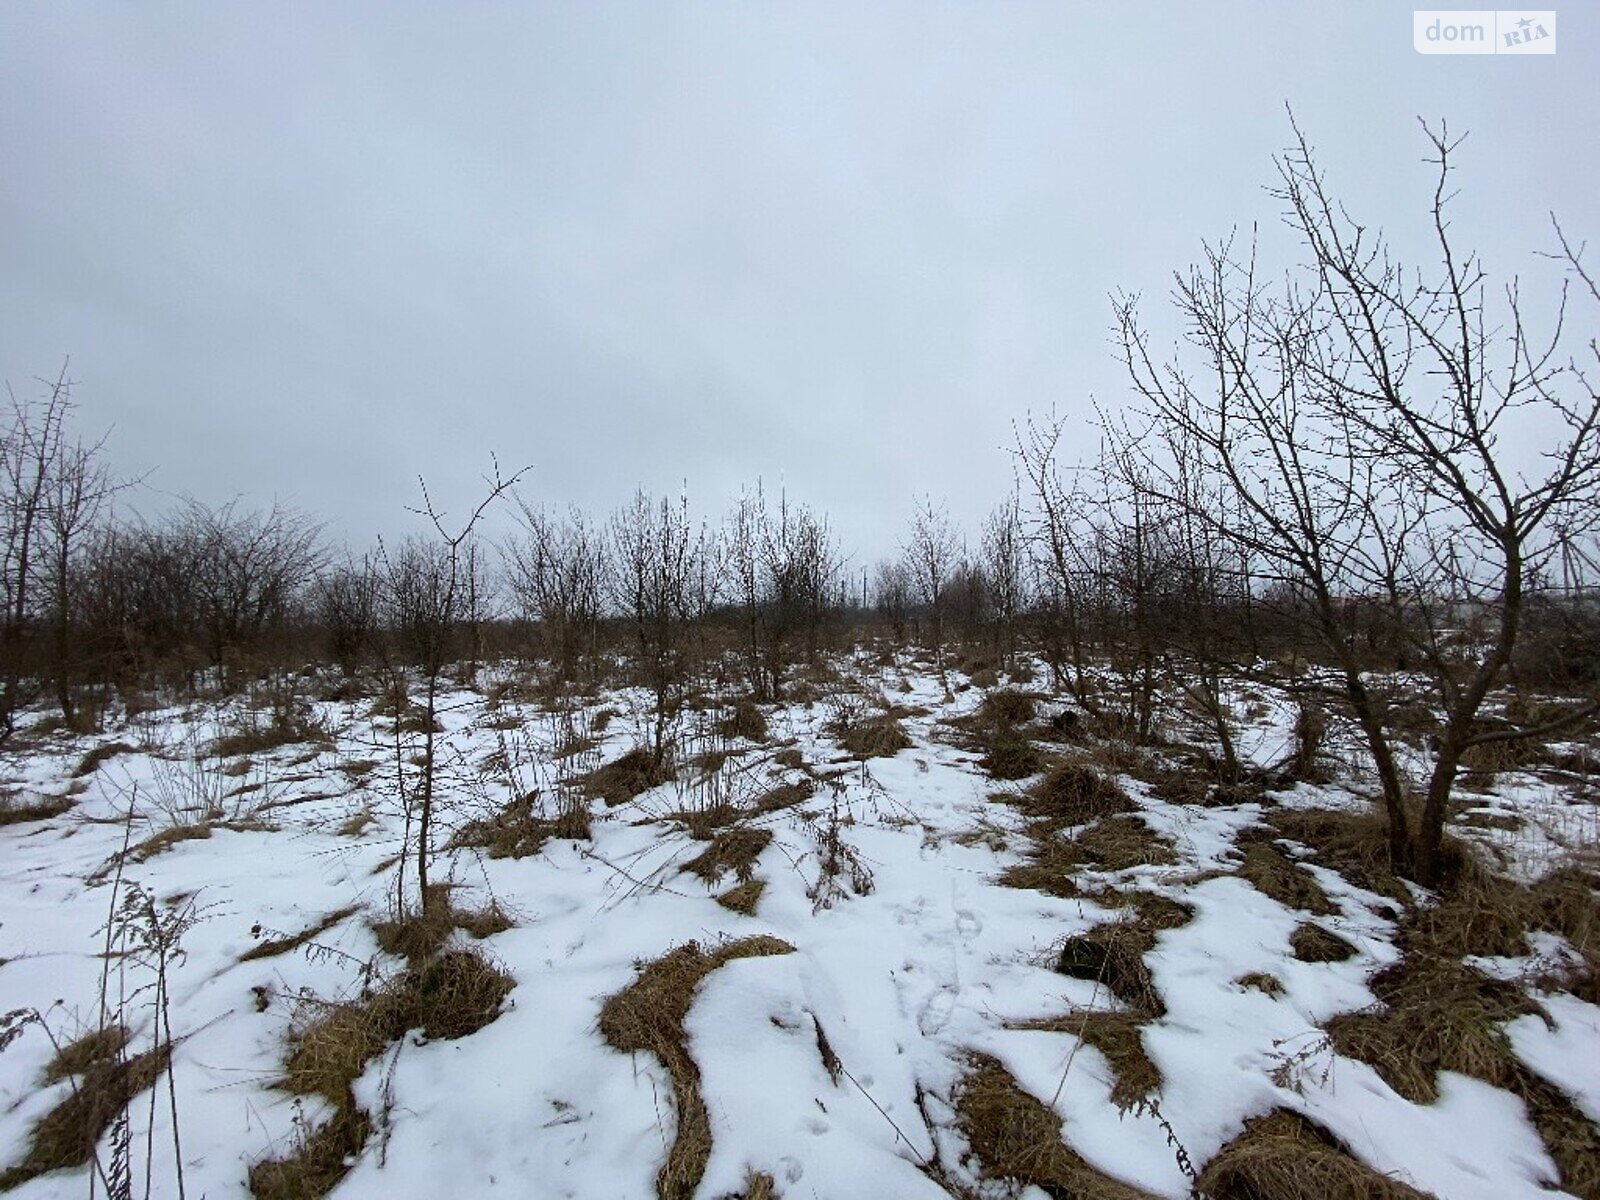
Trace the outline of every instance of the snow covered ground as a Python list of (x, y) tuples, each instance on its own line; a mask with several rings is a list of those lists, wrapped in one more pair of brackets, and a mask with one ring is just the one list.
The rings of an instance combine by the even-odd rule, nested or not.
[[(1549, 1197), (1559, 1174), (1516, 1095), (1447, 1071), (1433, 1105), (1403, 1099), (1369, 1065), (1335, 1054), (1321, 1028), (1334, 1016), (1372, 1005), (1371, 976), (1398, 958), (1394, 905), (1321, 866), (1307, 866), (1336, 909), (1320, 916), (1288, 908), (1239, 877), (1236, 838), (1280, 798), (1208, 807), (1169, 803), (1132, 778), (1120, 780), (1147, 826), (1172, 843), (1172, 862), (1085, 873), (1083, 892), (1125, 887), (1183, 903), (1193, 918), (1158, 932), (1144, 960), (1164, 1009), (1142, 1025), (1143, 1049), (1160, 1073), (1159, 1104), (1118, 1108), (1106, 1055), (1051, 1019), (1122, 1006), (1101, 983), (1057, 971), (1063, 940), (1128, 915), (1112, 903), (1003, 885), (1028, 851), (1023, 814), (993, 795), (1028, 783), (997, 784), (947, 723), (976, 709), (982, 689), (947, 691), (936, 675), (898, 667), (861, 669), (902, 710), (911, 748), (861, 761), (840, 750), (828, 701), (768, 708), (769, 742), (731, 741), (717, 782), (666, 782), (615, 808), (593, 800), (590, 840), (553, 839), (527, 858), (441, 849), (433, 867), (463, 909), (495, 902), (514, 923), (475, 944), (515, 979), (498, 1018), (466, 1038), (429, 1041), (414, 1031), (369, 1063), (354, 1092), (375, 1126), (336, 1197), (649, 1197), (675, 1129), (672, 1079), (657, 1056), (611, 1048), (596, 1025), (602, 1004), (673, 947), (771, 935), (794, 952), (734, 959), (705, 976), (683, 1025), (713, 1139), (698, 1197), (742, 1196), (752, 1173), (770, 1176), (778, 1195), (828, 1199), (1013, 1194), (971, 1154), (957, 1115), (958, 1088), (976, 1053), (994, 1058), (1060, 1119), (1062, 1140), (1096, 1170), (1159, 1197), (1191, 1195), (1192, 1177), (1254, 1117), (1279, 1108), (1307, 1115), (1371, 1168), (1443, 1198)], [(175, 1108), (187, 1196), (246, 1196), (249, 1164), (289, 1153), (331, 1112), (328, 1103), (278, 1088), (296, 1022), (405, 966), (380, 950), (371, 924), (390, 915), (406, 822), (395, 796), (392, 725), (365, 701), (317, 706), (328, 739), (225, 760), (203, 753), (229, 717), (214, 706), (156, 711), (94, 739), (51, 734), (3, 759), (14, 803), (66, 797), (66, 812), (0, 827), (0, 1009), (41, 1012), (0, 1055), (0, 1167), (23, 1160), (33, 1127), (78, 1085), (40, 1082), (59, 1042), (96, 1027), (106, 971), (137, 1050), (157, 1035), (152, 973), (141, 961), (102, 954), (113, 903), (140, 887), (167, 913), (191, 913), (169, 980), (175, 1106), (163, 1080), (130, 1106), (135, 1193), (177, 1196), (170, 1127)], [(464, 689), (446, 696), (437, 760), (447, 784), (437, 803), (453, 828), (512, 799), (520, 770), (548, 785), (559, 724), (533, 706)], [(712, 796), (745, 805), (785, 782), (809, 786), (807, 798), (747, 821), (773, 834), (752, 869), (766, 887), (749, 915), (716, 902), (736, 878), (709, 883), (683, 868), (707, 848), (677, 815)], [(1539, 994), (1508, 1032), (1524, 1064), (1600, 1119), (1600, 1009), (1566, 994)], [(1576, 810), (1559, 788), (1514, 776), (1483, 808), (1522, 813), (1540, 862), (1595, 833), (1593, 805)], [(583, 762), (611, 761), (637, 743), (642, 697), (625, 691), (587, 698), (581, 728), (601, 709), (617, 712)], [(1346, 961), (1301, 961), (1290, 937), (1309, 920), (1355, 947)], [(45, 1173), (14, 1188), (18, 1199), (85, 1195), (91, 1172), (81, 1167)], [(1301, 786), (1280, 800), (1298, 807), (1354, 804), (1343, 788)], [(266, 940), (307, 930), (336, 918), (306, 943), (273, 956), (245, 957)], [(1285, 714), (1270, 709), (1247, 743), (1275, 755)], [(1468, 830), (1513, 858), (1529, 843), (1489, 824)], [(85, 752), (117, 741), (131, 746), (74, 778)], [(179, 822), (206, 835), (137, 847)], [(1239, 982), (1272, 975), (1274, 990)]]

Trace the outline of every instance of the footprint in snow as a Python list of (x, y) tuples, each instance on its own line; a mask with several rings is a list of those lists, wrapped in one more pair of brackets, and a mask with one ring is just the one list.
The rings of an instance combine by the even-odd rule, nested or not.
[(949, 1022), (955, 1006), (956, 998), (955, 991), (946, 985), (933, 994), (924, 1004), (918, 1016), (918, 1028), (924, 1036), (934, 1036), (943, 1031)]
[(956, 930), (963, 940), (970, 940), (982, 933), (984, 927), (982, 921), (976, 914), (969, 910), (957, 910)]

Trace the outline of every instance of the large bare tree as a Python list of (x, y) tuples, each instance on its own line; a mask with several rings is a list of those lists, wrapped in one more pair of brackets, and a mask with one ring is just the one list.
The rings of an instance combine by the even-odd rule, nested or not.
[[(1548, 329), (1537, 335), (1515, 280), (1494, 289), (1482, 262), (1454, 238), (1448, 212), (1457, 139), (1424, 125), (1437, 178), (1428, 209), (1434, 252), (1427, 267), (1405, 266), (1381, 234), (1353, 218), (1333, 195), (1302, 133), (1278, 162), (1277, 196), (1306, 259), (1299, 269), (1269, 281), (1253, 243), (1208, 245), (1204, 262), (1177, 277), (1173, 298), (1188, 344), (1168, 357), (1156, 352), (1131, 296), (1116, 303), (1122, 355), (1148, 421), (1145, 461), (1153, 489), (1261, 567), (1271, 595), (1283, 598), (1332, 670), (1333, 694), (1359, 729), (1375, 764), (1396, 864), (1431, 885), (1445, 869), (1442, 842), (1447, 805), (1465, 753), (1477, 745), (1544, 735), (1595, 710), (1588, 702), (1533, 721), (1485, 722), (1484, 703), (1506, 676), (1531, 596), (1547, 576), (1557, 544), (1552, 532), (1593, 529), (1600, 516), (1600, 396), (1593, 383), (1596, 341), (1572, 345), (1569, 300), (1600, 301), (1578, 251), (1556, 232), (1568, 280), (1549, 301)], [(1360, 624), (1377, 607), (1428, 684), (1439, 723), (1434, 760), (1415, 786), (1396, 751), (1389, 680), (1361, 649)], [(1538, 433), (1540, 451), (1520, 457), (1506, 436), (1512, 426)], [(1220, 490), (1230, 502), (1215, 509), (1192, 501)]]

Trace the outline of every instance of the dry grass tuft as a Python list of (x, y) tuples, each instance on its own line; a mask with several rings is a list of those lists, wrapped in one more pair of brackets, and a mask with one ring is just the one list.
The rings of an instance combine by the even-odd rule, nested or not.
[(1010, 1024), (1007, 1028), (1041, 1030), (1070, 1034), (1098, 1050), (1107, 1061), (1113, 1076), (1111, 1099), (1120, 1111), (1125, 1112), (1158, 1093), (1163, 1079), (1159, 1069), (1144, 1050), (1142, 1032), (1146, 1020), (1140, 1015), (1096, 1011), (1092, 1012), (1072, 1012), (1056, 1017)]
[(174, 825), (159, 831), (132, 847), (129, 853), (132, 861), (141, 863), (172, 848), (179, 843), (190, 840), (204, 840), (212, 838), (212, 827), (207, 823)]
[[(296, 950), (352, 916), (358, 911), (358, 906), (348, 906), (328, 914), (315, 924), (297, 934), (267, 939), (240, 956), (240, 962), (253, 961), (276, 956)], [(259, 937), (261, 928), (258, 924), (251, 932)]]
[(1398, 1094), (1415, 1103), (1431, 1103), (1438, 1098), (1437, 1073), (1444, 1069), (1467, 1074), (1518, 1095), (1561, 1172), (1563, 1188), (1581, 1196), (1600, 1199), (1600, 1132), (1564, 1093), (1530, 1072), (1515, 1056), (1504, 1031), (1506, 1021), (1541, 1012), (1518, 983), (1489, 978), (1461, 961), (1464, 954), (1526, 953), (1526, 929), (1567, 924), (1560, 932), (1583, 933), (1584, 897), (1568, 893), (1568, 880), (1552, 885), (1544, 895), (1497, 878), (1468, 857), (1437, 902), (1409, 912), (1397, 940), (1405, 957), (1376, 975), (1370, 985), (1382, 1008), (1338, 1016), (1327, 1027), (1335, 1050), (1369, 1064)]
[(1281, 1109), (1246, 1122), (1244, 1131), (1220, 1150), (1199, 1176), (1195, 1192), (1217, 1200), (1421, 1200), (1428, 1195), (1375, 1171), (1358, 1161), (1334, 1137), (1297, 1114)]
[(116, 1025), (101, 1029), (92, 1030), (59, 1047), (41, 1075), (41, 1083), (47, 1085), (72, 1077), (85, 1075), (99, 1064), (116, 1059), (127, 1045), (128, 1035), (126, 1028)]
[(412, 962), (420, 962), (436, 954), (449, 939), (456, 926), (456, 914), (450, 900), (450, 888), (443, 884), (430, 885), (427, 902), (413, 911), (372, 923), (372, 929), (380, 948), (386, 953), (402, 957)]
[(753, 916), (766, 886), (764, 881), (753, 879), (737, 885), (715, 897), (717, 903), (730, 910), (742, 915)]
[(515, 922), (498, 901), (492, 901), (485, 908), (474, 910), (453, 909), (456, 926), (474, 938), (480, 940), (503, 932), (514, 927)]
[(1083, 825), (1104, 817), (1137, 811), (1134, 803), (1116, 783), (1093, 767), (1083, 763), (1069, 762), (1055, 767), (1035, 786), (1018, 798), (1007, 798), (1029, 817), (1048, 822), (1055, 828)]
[(337, 1114), (286, 1158), (259, 1163), (250, 1172), (250, 1187), (257, 1197), (321, 1197), (348, 1171), (348, 1160), (359, 1152), (371, 1127), (366, 1113), (357, 1108), (350, 1087), (369, 1061), (411, 1028), (421, 1026), (427, 1036), (444, 1039), (465, 1036), (493, 1020), (512, 982), (475, 954), (456, 953), (404, 975), (390, 987), (365, 1002), (334, 1006), (298, 1036), (289, 1059), (285, 1085), (295, 1093), (323, 1095), (336, 1105)]
[(1130, 907), (1135, 910), (1137, 923), (1151, 932), (1181, 928), (1194, 919), (1197, 910), (1191, 905), (1143, 890), (1108, 889), (1092, 894), (1095, 901), (1107, 907)]
[(377, 822), (375, 814), (368, 808), (363, 807), (350, 815), (334, 830), (339, 836), (358, 837), (368, 828)]
[(1032, 720), (1036, 716), (1037, 707), (1035, 697), (1028, 693), (1009, 688), (991, 691), (985, 696), (977, 715), (981, 720), (998, 725), (1020, 725)]
[(1290, 935), (1290, 944), (1294, 957), (1300, 961), (1314, 963), (1344, 962), (1357, 954), (1356, 947), (1343, 938), (1312, 922), (1303, 922)]
[(1236, 985), (1243, 988), (1257, 990), (1270, 997), (1275, 998), (1284, 994), (1286, 989), (1280, 980), (1273, 974), (1259, 971), (1245, 974), (1234, 981)]
[(797, 783), (782, 784), (770, 789), (755, 800), (750, 810), (753, 815), (762, 815), (789, 809), (805, 802), (815, 793), (816, 785), (812, 780), (808, 779)]
[(958, 1086), (954, 1100), (957, 1122), (979, 1164), (983, 1178), (1003, 1178), (1039, 1188), (1055, 1200), (1147, 1200), (1147, 1194), (1101, 1173), (1061, 1141), (1062, 1122), (1046, 1105), (1022, 1089), (1003, 1065), (990, 1056), (974, 1054), (971, 1059), (972, 1068)]
[(715, 836), (704, 851), (686, 864), (683, 869), (697, 875), (708, 884), (715, 885), (730, 871), (740, 883), (749, 883), (753, 878), (755, 861), (770, 843), (773, 836), (770, 830), (747, 827), (740, 827)]
[(1037, 891), (1062, 899), (1075, 899), (1084, 896), (1084, 891), (1075, 881), (1075, 876), (1082, 866), (1082, 858), (1058, 838), (1047, 837), (1034, 843), (1025, 861), (1003, 871), (997, 882), (1002, 886)]
[(742, 738), (755, 742), (765, 742), (768, 736), (768, 723), (762, 710), (754, 703), (748, 700), (743, 700), (734, 706), (732, 713), (722, 723), (719, 730), (726, 736), (732, 738)]
[(536, 815), (533, 807), (536, 794), (531, 793), (508, 804), (493, 816), (467, 822), (456, 830), (450, 840), (451, 849), (484, 849), (490, 858), (522, 858), (538, 854), (549, 840), (587, 840), (591, 835), (589, 812), (582, 803), (566, 801), (554, 818)]
[(317, 1018), (293, 1034), (283, 1085), (291, 1093), (326, 1097), (336, 1108), (335, 1116), (296, 1146), (290, 1155), (253, 1164), (248, 1185), (259, 1200), (307, 1200), (325, 1195), (344, 1177), (371, 1130), (369, 1116), (357, 1106), (351, 1088), (369, 1061), (410, 1030), (419, 1028), (426, 1038), (444, 1040), (465, 1037), (494, 1021), (515, 982), (502, 970), (476, 951), (454, 951), (407, 969), (378, 991), (358, 1000), (326, 1006)]
[(715, 837), (718, 831), (736, 823), (747, 814), (744, 810), (727, 801), (719, 801), (702, 807), (676, 810), (667, 814), (667, 818), (677, 823), (696, 841), (708, 841)]
[(694, 941), (676, 948), (643, 967), (632, 984), (607, 999), (600, 1012), (599, 1031), (608, 1044), (623, 1052), (648, 1052), (657, 1055), (672, 1079), (677, 1111), (677, 1132), (657, 1179), (657, 1193), (661, 1200), (690, 1200), (704, 1172), (712, 1144), (710, 1118), (699, 1091), (700, 1071), (689, 1053), (683, 1025), (699, 985), (708, 974), (734, 959), (792, 953), (794, 947), (776, 938), (760, 935), (728, 943), (706, 953)]
[(0, 1191), (9, 1190), (50, 1171), (83, 1166), (91, 1161), (100, 1138), (132, 1099), (151, 1088), (167, 1067), (170, 1051), (165, 1045), (158, 1051), (152, 1050), (128, 1059), (116, 1054), (87, 1062), (71, 1093), (37, 1123), (29, 1133), (27, 1149), (22, 1161), (0, 1173)]
[(319, 1200), (333, 1189), (349, 1171), (353, 1160), (360, 1152), (371, 1132), (370, 1118), (363, 1110), (341, 1109), (337, 1114), (296, 1145), (293, 1153), (284, 1158), (264, 1160), (251, 1165), (246, 1182), (255, 1200)]
[(93, 773), (107, 761), (122, 754), (137, 753), (136, 747), (121, 741), (99, 745), (93, 748), (86, 753), (73, 772), (73, 778), (80, 778)]
[(1155, 931), (1137, 920), (1116, 920), (1096, 926), (1087, 933), (1068, 938), (1061, 944), (1055, 969), (1060, 973), (1075, 978), (1099, 983), (1136, 1013), (1149, 1018), (1159, 1017), (1165, 1013), (1164, 1003), (1156, 990), (1142, 956), (1155, 945)]
[(601, 799), (611, 808), (632, 800), (640, 794), (674, 778), (674, 773), (667, 765), (657, 762), (649, 750), (642, 747), (636, 747), (618, 758), (579, 778), (576, 782), (590, 796)]
[(496, 901), (481, 910), (465, 910), (453, 904), (450, 884), (432, 884), (429, 889), (427, 905), (397, 918), (375, 922), (372, 927), (380, 948), (388, 953), (403, 957), (414, 965), (430, 959), (442, 949), (455, 929), (462, 929), (475, 938), (482, 939), (513, 927), (514, 923)]
[(40, 797), (34, 800), (19, 802), (12, 796), (0, 796), (0, 826), (50, 819), (66, 812), (73, 806), (73, 801), (66, 797)]
[(1386, 818), (1380, 811), (1359, 812), (1315, 809), (1278, 809), (1264, 819), (1281, 836), (1306, 846), (1320, 864), (1336, 870), (1352, 883), (1406, 905), (1411, 902), (1411, 893), (1398, 875), (1390, 857)]
[(837, 735), (842, 747), (857, 758), (889, 757), (912, 746), (912, 740), (892, 713), (878, 713), (857, 719), (839, 729)]
[(987, 751), (980, 761), (980, 765), (993, 777), (1000, 780), (1016, 780), (1035, 775), (1044, 768), (1046, 760), (1026, 734), (1014, 727), (1008, 726), (996, 731), (988, 740)]
[(1103, 818), (1081, 831), (1069, 844), (1098, 869), (1109, 871), (1124, 870), (1143, 865), (1171, 865), (1178, 862), (1170, 840), (1157, 833), (1148, 823), (1136, 815), (1128, 814)]
[(1241, 831), (1235, 841), (1243, 856), (1243, 862), (1236, 873), (1259, 891), (1286, 907), (1318, 915), (1336, 915), (1339, 911), (1313, 876), (1294, 861), (1274, 841), (1274, 833), (1260, 826)]

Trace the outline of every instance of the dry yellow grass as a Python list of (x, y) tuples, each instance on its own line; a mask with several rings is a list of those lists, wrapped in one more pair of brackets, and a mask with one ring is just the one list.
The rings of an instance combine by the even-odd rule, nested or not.
[(688, 1050), (683, 1025), (699, 985), (708, 974), (734, 959), (792, 953), (794, 947), (776, 938), (760, 935), (724, 944), (706, 952), (694, 941), (674, 949), (643, 967), (632, 984), (607, 999), (601, 1009), (598, 1028), (607, 1042), (620, 1051), (656, 1054), (672, 1078), (677, 1114), (676, 1135), (656, 1179), (659, 1200), (690, 1200), (704, 1172), (712, 1144), (710, 1118), (699, 1091), (700, 1072)]
[(748, 916), (753, 916), (766, 886), (764, 881), (752, 879), (727, 890), (715, 897), (717, 903), (734, 912)]
[(1372, 1170), (1350, 1155), (1336, 1140), (1297, 1114), (1281, 1109), (1246, 1122), (1244, 1131), (1220, 1150), (1200, 1174), (1195, 1191), (1213, 1200), (1426, 1200), (1427, 1194)]
[(984, 1055), (972, 1055), (971, 1069), (958, 1086), (955, 1097), (957, 1122), (979, 1164), (979, 1173), (985, 1178), (1002, 1178), (1037, 1187), (1056, 1200), (1148, 1200), (1148, 1194), (1099, 1172), (1061, 1140), (1061, 1121), (1046, 1105), (1022, 1089), (999, 1061)]
[(369, 1117), (356, 1103), (351, 1087), (369, 1061), (409, 1030), (420, 1029), (426, 1038), (445, 1040), (467, 1036), (495, 1020), (514, 982), (505, 972), (476, 951), (454, 951), (407, 969), (373, 994), (359, 1000), (325, 1006), (318, 1016), (293, 1034), (282, 1087), (295, 1094), (324, 1096), (334, 1107), (336, 1114), (282, 1157), (260, 1161), (250, 1168), (248, 1183), (257, 1200), (316, 1200), (337, 1185), (366, 1141), (371, 1127)]
[(1335, 915), (1338, 910), (1312, 874), (1292, 860), (1274, 841), (1275, 833), (1263, 827), (1255, 827), (1241, 832), (1236, 839), (1236, 845), (1244, 856), (1237, 873), (1259, 891), (1287, 907), (1318, 915)]
[(349, 906), (330, 913), (311, 926), (295, 934), (266, 939), (239, 957), (241, 962), (252, 961), (280, 955), (299, 948), (355, 914), (358, 910), (357, 906)]
[(26, 1153), (20, 1162), (0, 1173), (0, 1191), (9, 1190), (50, 1171), (81, 1166), (92, 1160), (97, 1143), (112, 1122), (134, 1097), (150, 1089), (167, 1068), (170, 1051), (166, 1046), (127, 1059), (118, 1052), (81, 1063), (71, 1093), (29, 1130)]
[(745, 826), (715, 836), (703, 852), (685, 864), (683, 869), (698, 876), (708, 884), (717, 885), (730, 872), (741, 883), (749, 882), (753, 877), (755, 862), (763, 850), (772, 842), (773, 835), (770, 830)]

